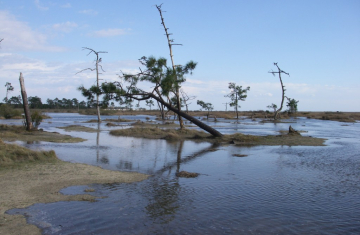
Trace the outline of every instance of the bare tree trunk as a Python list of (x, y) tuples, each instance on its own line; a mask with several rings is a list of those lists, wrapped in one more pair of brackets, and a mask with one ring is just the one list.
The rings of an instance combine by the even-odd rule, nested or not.
[(218, 131), (195, 118), (191, 116), (186, 113), (179, 110), (175, 108), (169, 104), (165, 102), (161, 99), (155, 95), (151, 93), (150, 93), (146, 95), (154, 99), (163, 105), (170, 110), (182, 117), (188, 120), (207, 132), (211, 134), (216, 137), (222, 137), (223, 135)]
[(236, 93), (236, 98), (235, 103), (236, 101), (236, 107), (235, 105), (237, 118), (238, 120), (238, 105), (237, 92)]
[[(176, 80), (178, 79), (176, 73), (176, 67), (174, 63), (172, 51), (172, 45), (182, 45), (180, 44), (172, 44), (173, 40), (169, 38), (168, 28), (166, 28), (163, 16), (162, 17), (161, 4), (160, 6), (156, 5), (157, 8), (160, 14), (162, 23), (161, 24), (163, 25), (167, 38), (170, 54), (172, 65), (175, 74), (175, 78)], [(181, 104), (179, 88), (177, 85), (175, 96), (176, 94), (178, 110), (181, 111)], [(185, 126), (180, 115), (178, 115), (178, 119), (180, 126), (181, 130), (185, 128)]]
[(32, 129), (32, 125), (30, 113), (30, 109), (29, 111), (27, 96), (24, 83), (24, 79), (22, 75), (22, 73), (20, 73), (20, 78), (19, 78), (21, 90), (22, 100), (23, 98), (23, 104), (25, 116), (26, 124), (26, 128), (28, 131)]
[(285, 95), (284, 96), (285, 91), (283, 83), (281, 77), (281, 73), (279, 73), (279, 77), (282, 89), (282, 98), (281, 105), (279, 109), (275, 111), (274, 116), (274, 120), (277, 120), (279, 112), (282, 110), (283, 106), (284, 99)]
[(286, 71), (281, 70), (277, 64), (278, 63), (274, 63), (275, 67), (276, 66), (278, 70), (278, 72), (274, 72), (274, 71), (268, 73), (272, 73), (275, 76), (276, 73), (278, 73), (280, 82), (281, 83), (282, 93), (282, 99), (280, 108), (275, 111), (274, 116), (274, 120), (276, 120), (278, 116), (280, 111), (282, 110), (283, 106), (283, 104), (285, 96), (285, 86), (284, 86), (282, 81), (281, 74), (282, 73), (286, 74), (290, 76), (289, 73), (285, 72)]
[[(99, 89), (99, 65), (103, 72), (102, 66), (98, 64), (101, 62), (101, 57), (99, 60), (99, 53), (106, 53), (108, 52), (100, 51), (96, 51), (92, 49), (87, 47), (84, 47), (82, 48), (90, 51), (88, 55), (92, 53), (94, 53), (96, 56), (96, 65), (95, 69), (89, 68), (84, 69), (76, 73), (77, 74), (82, 72), (86, 70), (90, 70), (92, 71), (96, 70), (96, 77), (97, 85), (97, 89)], [(98, 122), (99, 124), (101, 121), (100, 113), (99, 100), (99, 94), (100, 93), (96, 92), (96, 108), (97, 112)]]
[(157, 101), (161, 114), (162, 121), (163, 120), (165, 120), (165, 115), (163, 105), (158, 101)]

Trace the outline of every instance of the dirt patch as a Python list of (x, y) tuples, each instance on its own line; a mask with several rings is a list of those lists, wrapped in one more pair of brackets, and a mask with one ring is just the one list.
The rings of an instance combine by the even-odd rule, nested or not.
[[(143, 180), (147, 178), (147, 175), (136, 173), (105, 170), (98, 167), (81, 164), (75, 164), (61, 161), (56, 158), (49, 161), (44, 160), (32, 162), (23, 161), (20, 163), (0, 167), (0, 227), (0, 234), (25, 234), (29, 235), (36, 234), (41, 234), (41, 232), (36, 226), (27, 224), (26, 219), (21, 215), (9, 215), (4, 213), (11, 208), (25, 208), (36, 203), (47, 203), (61, 201), (93, 201), (97, 198), (88, 194), (76, 195), (63, 195), (58, 192), (63, 188), (78, 185), (103, 184), (106, 183), (129, 183)], [(15, 145), (2, 143), (1, 145), (11, 145), (6, 148), (11, 149)]]
[(79, 125), (69, 125), (71, 126), (62, 127), (58, 127), (59, 129), (63, 129), (63, 130), (71, 132), (72, 131), (85, 132), (94, 133), (98, 131), (97, 129), (92, 128)]
[(85, 141), (85, 139), (69, 136), (71, 135), (63, 135), (56, 132), (46, 132), (41, 130), (43, 129), (27, 131), (26, 130), (23, 126), (7, 125), (0, 125), (0, 139), (2, 139), (8, 141), (15, 141), (17, 140), (29, 142), (40, 141), (52, 142), (61, 143), (75, 143)]

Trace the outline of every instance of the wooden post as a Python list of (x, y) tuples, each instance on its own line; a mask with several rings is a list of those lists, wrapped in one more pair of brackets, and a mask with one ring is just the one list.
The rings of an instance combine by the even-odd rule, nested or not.
[(24, 110), (26, 123), (26, 128), (28, 131), (32, 129), (32, 125), (30, 113), (30, 109), (29, 111), (27, 96), (24, 83), (24, 79), (21, 72), (20, 73), (20, 79), (19, 77), (20, 82), (21, 92), (23, 103)]

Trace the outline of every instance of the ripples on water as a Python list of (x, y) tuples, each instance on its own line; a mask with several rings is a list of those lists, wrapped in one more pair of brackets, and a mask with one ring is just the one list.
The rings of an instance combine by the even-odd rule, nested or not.
[[(307, 234), (360, 234), (360, 190), (359, 185), (360, 167), (360, 123), (343, 126), (338, 122), (312, 120), (299, 118), (296, 123), (290, 123), (294, 128), (308, 131), (307, 135), (329, 139), (324, 147), (259, 146), (255, 147), (213, 146), (209, 143), (171, 142), (123, 137), (114, 137), (107, 134), (109, 129), (102, 125), (100, 133), (85, 133), (71, 132), (71, 134), (89, 140), (78, 144), (65, 144), (43, 143), (27, 145), (32, 148), (54, 149), (60, 159), (97, 165), (107, 169), (143, 172), (153, 176), (143, 182), (128, 184), (92, 185), (95, 190), (92, 195), (107, 197), (94, 202), (60, 202), (34, 205), (24, 210), (14, 209), (10, 213), (27, 213), (29, 222), (43, 228), (44, 234)], [(289, 124), (262, 124), (256, 125), (250, 120), (242, 120), (242, 124), (218, 122), (215, 127), (224, 133), (238, 132), (261, 135), (276, 134), (278, 130), (287, 129)], [(70, 134), (54, 127), (62, 125), (81, 124), (96, 128), (97, 124), (84, 124), (80, 122), (93, 117), (70, 114), (55, 114), (50, 124), (42, 125), (44, 129)], [(176, 178), (175, 173), (182, 170), (201, 173), (200, 177), (193, 179)], [(69, 194), (83, 193), (87, 186), (63, 188), (62, 193)], [(249, 155), (241, 158), (233, 157), (234, 153)]]

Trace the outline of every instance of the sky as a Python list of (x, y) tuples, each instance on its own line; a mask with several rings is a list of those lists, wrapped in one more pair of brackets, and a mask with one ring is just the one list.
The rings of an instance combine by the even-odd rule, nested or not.
[[(117, 81), (119, 73), (138, 73), (140, 65), (138, 59), (143, 56), (166, 57), (170, 63), (169, 50), (159, 14), (155, 6), (161, 4), (166, 25), (175, 42), (183, 45), (173, 47), (173, 51), (175, 64), (184, 64), (191, 60), (198, 63), (192, 75), (188, 75), (186, 82), (182, 84), (182, 89), (190, 96), (196, 97), (188, 107), (192, 110), (199, 110), (196, 100), (212, 103), (215, 110), (229, 110), (228, 85), (231, 81), (244, 87), (251, 86), (245, 101), (241, 101), (241, 110), (266, 110), (268, 105), (274, 103), (280, 106), (281, 98), (281, 89), (279, 78), (268, 72), (275, 70), (274, 61), (284, 71), (290, 74), (282, 76), (286, 91), (285, 96), (299, 100), (298, 107), (299, 111), (360, 111), (360, 0), (274, 0), (270, 1), (216, 0), (162, 0), (158, 2), (151, 0), (106, 0), (102, 1), (86, 0), (0, 0), (0, 50), (0, 95), (1, 101), (6, 95), (5, 82), (11, 82), (15, 89), (9, 96), (16, 96), (20, 94), (19, 75), (22, 71), (28, 96), (39, 96), (45, 104), (47, 99), (61, 98), (85, 100), (77, 89), (81, 84), (88, 88), (96, 83), (96, 74), (90, 70), (77, 73), (85, 68), (94, 68), (95, 56), (82, 48), (86, 47), (107, 52), (101, 55), (104, 72), (99, 77), (107, 82)], [(150, 88), (144, 83), (143, 89)], [(143, 101), (140, 106), (146, 107)]]

